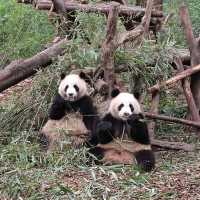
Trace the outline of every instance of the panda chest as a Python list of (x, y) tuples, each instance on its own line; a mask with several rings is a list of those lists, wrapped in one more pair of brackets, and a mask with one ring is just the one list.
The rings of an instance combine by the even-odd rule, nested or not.
[(130, 140), (130, 135), (131, 129), (130, 125), (129, 125), (126, 123), (116, 123), (114, 127), (114, 138), (117, 138), (121, 140)]
[(88, 133), (89, 133), (87, 128), (86, 127), (84, 122), (83, 121), (83, 115), (78, 111), (74, 112), (66, 113), (68, 114), (64, 117), (63, 121), (65, 125), (65, 129), (69, 131), (68, 132), (72, 135), (88, 135)]

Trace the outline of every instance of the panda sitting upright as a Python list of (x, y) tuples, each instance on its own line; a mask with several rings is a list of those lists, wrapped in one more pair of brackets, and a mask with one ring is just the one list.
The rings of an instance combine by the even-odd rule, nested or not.
[(72, 144), (75, 146), (79, 146), (81, 144), (85, 143), (90, 136), (90, 134), (93, 134), (96, 125), (97, 119), (97, 113), (96, 109), (93, 105), (93, 102), (91, 98), (88, 94), (88, 90), (86, 80), (86, 75), (82, 71), (79, 75), (75, 74), (70, 74), (66, 76), (65, 74), (61, 74), (61, 81), (58, 90), (58, 94), (55, 96), (49, 112), (49, 118), (47, 122), (43, 128), (42, 127), (41, 135), (44, 141), (43, 142), (47, 147), (49, 151), (55, 148), (55, 146), (59, 146), (58, 143), (62, 143), (64, 139), (64, 136), (70, 136)]
[(112, 98), (110, 103), (108, 112), (103, 118), (97, 125), (96, 131), (95, 135), (90, 139), (90, 144), (94, 146), (90, 148), (89, 152), (94, 155), (100, 161), (104, 163), (108, 163), (115, 164), (119, 163), (124, 164), (132, 164), (136, 162), (144, 171), (150, 171), (154, 168), (155, 164), (155, 159), (153, 151), (152, 151), (146, 123), (142, 121), (142, 117), (141, 110), (139, 103), (133, 95), (129, 93), (121, 92), (117, 89), (114, 89), (111, 94)]

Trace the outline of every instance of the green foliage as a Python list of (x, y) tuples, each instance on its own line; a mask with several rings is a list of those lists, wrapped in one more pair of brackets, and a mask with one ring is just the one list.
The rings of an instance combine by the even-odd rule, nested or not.
[(168, 14), (168, 13), (172, 13), (174, 14), (172, 18), (169, 22), (169, 26), (168, 28), (171, 34), (171, 38), (176, 42), (176, 46), (186, 46), (185, 38), (182, 27), (181, 26), (179, 14), (179, 8), (182, 3), (185, 2), (189, 9), (189, 13), (193, 28), (194, 33), (198, 38), (200, 31), (199, 25), (200, 11), (200, 4), (195, 0), (184, 0), (186, 1), (178, 0), (174, 1), (170, 0), (165, 0), (164, 3), (165, 12)]
[[(176, 161), (173, 153), (173, 166), (169, 159), (169, 155), (157, 161), (157, 167), (156, 171), (149, 174), (141, 173), (139, 168), (130, 166), (117, 165), (109, 166), (97, 166), (92, 164), (88, 167), (88, 161), (86, 155), (86, 149), (67, 149), (48, 154), (42, 151), (38, 141), (38, 132), (46, 120), (49, 107), (53, 97), (55, 95), (59, 81), (59, 76), (61, 72), (68, 72), (71, 65), (74, 65), (79, 68), (95, 67), (99, 64), (100, 46), (105, 36), (105, 27), (106, 23), (105, 18), (99, 15), (79, 13), (77, 19), (78, 23), (75, 32), (78, 38), (75, 38), (66, 45), (65, 54), (59, 57), (59, 59), (46, 69), (39, 70), (33, 78), (30, 86), (24, 88), (20, 96), (18, 94), (14, 95), (0, 105), (0, 192), (0, 199), (75, 199), (110, 199), (114, 200), (121, 199), (162, 199), (177, 198), (175, 192), (170, 190), (160, 193), (160, 187), (159, 180), (166, 187), (169, 179), (168, 174), (180, 167), (180, 160)], [(170, 49), (175, 46), (185, 46), (184, 37), (178, 19), (177, 11), (178, 1), (165, 1), (166, 11), (171, 10), (175, 11), (175, 16), (171, 21), (166, 33), (159, 35), (157, 44), (151, 41), (144, 41), (143, 45), (136, 48), (131, 48), (132, 44), (119, 48), (115, 55), (115, 65), (127, 65), (129, 72), (122, 75), (125, 81), (129, 84), (131, 76), (141, 76), (147, 87), (154, 84), (158, 79), (163, 80), (169, 78), (172, 73), (172, 69), (169, 63), (171, 59)], [(31, 56), (40, 50), (42, 46), (52, 39), (53, 29), (49, 24), (45, 13), (34, 10), (30, 7), (15, 3), (15, 0), (0, 0), (0, 52), (12, 59)], [(177, 94), (172, 95), (163, 92), (161, 98), (160, 111), (162, 114), (171, 115), (178, 117), (184, 117), (186, 110), (185, 103), (178, 107)], [(162, 138), (184, 140), (183, 135), (184, 130), (178, 125), (162, 123), (157, 123), (158, 132), (157, 135)], [(198, 32), (199, 6), (194, 0), (188, 1), (195, 30)], [(186, 165), (182, 167), (184, 173), (188, 162), (188, 155), (185, 155)], [(119, 21), (119, 31), (124, 30)], [(186, 136), (187, 141), (194, 141)], [(164, 174), (167, 181), (162, 180)], [(154, 178), (158, 178), (155, 182), (151, 182)], [(157, 182), (159, 186), (155, 186)]]
[(52, 25), (50, 25), (48, 21), (47, 16), (44, 12), (38, 11), (33, 10), (31, 6), (24, 6), (24, 4), (17, 4), (15, 0), (0, 0), (0, 53), (11, 60), (18, 58), (28, 57), (35, 54), (42, 49), (42, 46), (51, 40), (53, 35), (53, 29)]

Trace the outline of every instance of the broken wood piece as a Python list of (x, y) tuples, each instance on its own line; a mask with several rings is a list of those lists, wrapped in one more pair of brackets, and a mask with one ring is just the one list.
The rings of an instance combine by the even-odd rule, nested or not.
[[(185, 78), (181, 80), (183, 89), (186, 99), (188, 105), (189, 111), (191, 115), (193, 120), (196, 121), (200, 121), (200, 118), (199, 113), (194, 100), (193, 95), (191, 91), (190, 85), (190, 81), (186, 78)], [(184, 67), (183, 65), (180, 57), (178, 57), (174, 59), (174, 61), (179, 71), (180, 72), (184, 71)]]
[[(159, 111), (159, 107), (160, 95), (158, 91), (154, 93), (153, 92), (151, 102), (150, 113), (158, 114)], [(156, 122), (153, 120), (151, 120), (148, 124), (148, 129), (150, 138), (154, 138), (155, 132)]]
[(197, 128), (200, 128), (200, 122), (197, 122), (189, 120), (182, 119), (174, 117), (171, 117), (163, 115), (156, 114), (148, 112), (143, 112), (143, 114), (146, 118), (158, 120), (169, 121), (167, 122), (177, 123), (185, 125), (190, 126)]
[(160, 140), (154, 139), (153, 140), (152, 138), (151, 143), (154, 146), (163, 148), (167, 149), (182, 150), (189, 152), (193, 151), (195, 150), (195, 146), (194, 145), (180, 142), (172, 142)]
[(32, 57), (24, 60), (19, 60), (11, 62), (7, 67), (0, 71), (0, 92), (16, 84), (37, 72), (40, 68), (43, 68), (47, 66), (52, 63), (52, 60), (59, 55), (63, 53), (64, 50), (68, 40), (64, 39)]
[(162, 88), (166, 86), (168, 86), (175, 83), (180, 80), (182, 80), (182, 79), (192, 75), (192, 74), (196, 74), (195, 73), (200, 71), (200, 65), (198, 65), (194, 67), (183, 71), (184, 72), (179, 73), (175, 76), (169, 79), (168, 80), (163, 82), (159, 84), (157, 84), (149, 88), (148, 91), (152, 93), (158, 91)]

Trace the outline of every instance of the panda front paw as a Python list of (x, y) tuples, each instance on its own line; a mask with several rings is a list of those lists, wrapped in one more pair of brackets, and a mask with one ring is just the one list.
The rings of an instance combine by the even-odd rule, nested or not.
[(110, 130), (112, 128), (112, 124), (109, 122), (100, 122), (97, 126), (97, 133), (101, 132), (99, 131), (104, 131), (102, 132)]

